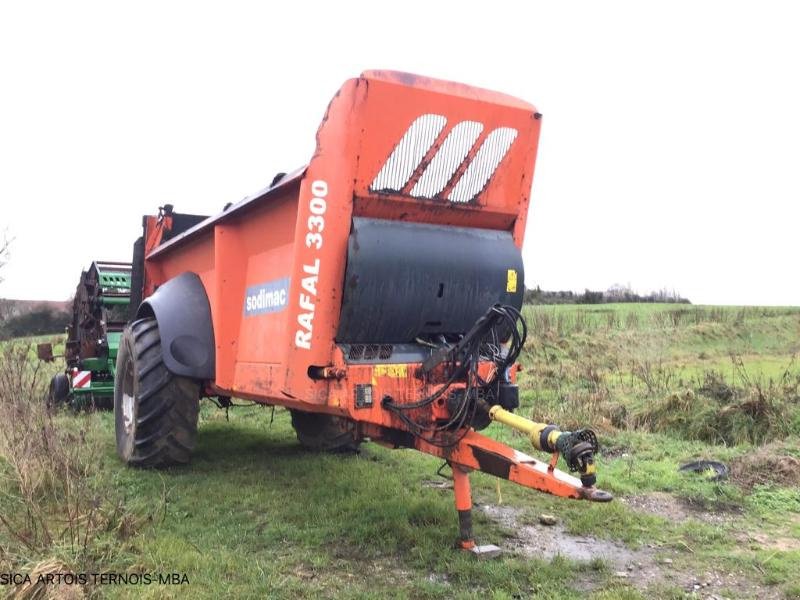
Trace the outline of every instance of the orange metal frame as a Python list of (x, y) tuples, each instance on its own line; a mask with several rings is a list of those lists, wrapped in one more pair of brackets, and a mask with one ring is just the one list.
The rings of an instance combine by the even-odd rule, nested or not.
[[(159, 285), (188, 270), (199, 275), (209, 298), (216, 346), (216, 379), (206, 383), (206, 393), (234, 396), (296, 409), (340, 415), (358, 423), (364, 436), (394, 446), (412, 446), (468, 470), (477, 468), (532, 488), (567, 497), (586, 497), (579, 480), (471, 430), (455, 447), (440, 448), (411, 437), (399, 419), (381, 407), (379, 399), (388, 394), (396, 398), (417, 398), (432, 393), (439, 384), (416, 377), (417, 364), (393, 365), (348, 364), (334, 340), (340, 311), (348, 241), (353, 216), (510, 231), (518, 248), (522, 246), (541, 121), (534, 106), (507, 95), (458, 84), (394, 72), (369, 71), (345, 83), (331, 101), (317, 134), (317, 148), (307, 167), (288, 176), (267, 191), (245, 200), (161, 245), (158, 233), (146, 234), (145, 297)], [(412, 197), (408, 191), (454, 126), (467, 120), (484, 124), (475, 149), (497, 128), (514, 128), (518, 136), (483, 189), (472, 202), (450, 202), (445, 198), (465, 166), (435, 199)], [(370, 185), (410, 125), (423, 114), (441, 115), (448, 121), (408, 184), (399, 192), (372, 191)], [(286, 279), (290, 281), (283, 308), (253, 316), (245, 315), (246, 289), (259, 283)], [(372, 384), (375, 401), (370, 408), (355, 408), (354, 393), (357, 384)], [(325, 368), (325, 379), (309, 378), (309, 367)], [(147, 224), (153, 232), (169, 224), (151, 217)], [(460, 484), (459, 504), (466, 506), (469, 487)], [(474, 148), (464, 165), (474, 158)]]

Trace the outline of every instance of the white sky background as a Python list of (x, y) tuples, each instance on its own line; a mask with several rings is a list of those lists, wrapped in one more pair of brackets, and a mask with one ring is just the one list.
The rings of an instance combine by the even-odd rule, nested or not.
[(544, 116), (525, 247), (526, 283), (548, 289), (603, 289), (620, 282), (642, 292), (667, 287), (699, 303), (800, 305), (798, 234), (800, 215), (800, 11), (792, 2), (446, 2), (304, 3), (299, 2), (225, 3), (3, 2), (0, 6), (0, 227), (14, 238), (10, 263), (1, 272), (0, 297), (65, 300), (73, 291), (82, 268), (95, 259), (129, 260), (142, 217), (168, 201), (180, 212), (211, 214), (268, 184), (275, 173), (304, 165), (314, 149), (314, 135), (328, 102), (343, 81), (370, 67), (403, 70), (503, 91), (534, 103)]

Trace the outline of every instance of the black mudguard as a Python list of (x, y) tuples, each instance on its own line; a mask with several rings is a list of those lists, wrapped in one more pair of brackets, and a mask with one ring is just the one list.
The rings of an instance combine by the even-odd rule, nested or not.
[(144, 276), (144, 237), (140, 236), (134, 244), (133, 249), (131, 279), (130, 301), (128, 318), (130, 322), (135, 319), (142, 300)]
[(210, 305), (203, 285), (198, 275), (189, 271), (170, 280), (161, 286), (138, 307), (136, 318), (154, 316), (158, 324), (164, 363), (168, 371), (175, 375), (204, 380), (213, 380), (215, 376), (215, 343)]

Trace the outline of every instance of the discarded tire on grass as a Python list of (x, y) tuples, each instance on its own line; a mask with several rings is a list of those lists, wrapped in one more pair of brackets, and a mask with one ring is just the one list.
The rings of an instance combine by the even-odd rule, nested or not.
[(715, 474), (708, 479), (711, 481), (720, 481), (728, 478), (729, 472), (729, 468), (724, 464), (718, 461), (703, 460), (699, 461), (695, 461), (682, 465), (678, 470), (682, 472), (691, 472), (700, 474), (711, 471)]

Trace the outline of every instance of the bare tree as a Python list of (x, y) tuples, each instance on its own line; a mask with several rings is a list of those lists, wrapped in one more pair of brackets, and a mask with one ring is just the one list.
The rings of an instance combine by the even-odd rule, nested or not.
[[(11, 241), (5, 233), (3, 236), (2, 242), (0, 242), (0, 270), (8, 261), (10, 249)], [(9, 313), (11, 312), (13, 303), (5, 299), (0, 299), (0, 323), (2, 323), (10, 316)], [(2, 273), (0, 271), (0, 283), (4, 282), (3, 281)]]
[[(9, 253), (10, 249), (11, 241), (7, 236), (8, 235), (4, 233), (2, 242), (0, 242), (0, 269), (8, 262)], [(0, 273), (0, 283), (2, 283), (3, 279)]]

